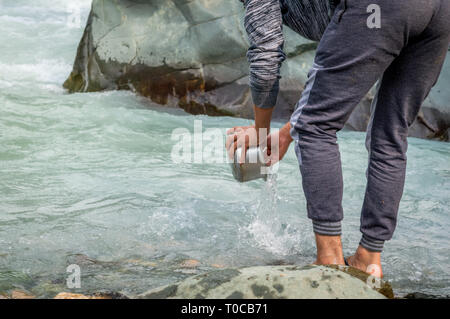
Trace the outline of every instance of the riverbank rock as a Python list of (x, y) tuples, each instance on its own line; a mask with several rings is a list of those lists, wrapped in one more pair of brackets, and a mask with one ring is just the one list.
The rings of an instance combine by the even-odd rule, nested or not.
[[(244, 8), (240, 1), (202, 0), (185, 1), (145, 0), (141, 1), (123, 0), (93, 0), (91, 11), (84, 34), (79, 45), (73, 71), (63, 86), (70, 92), (90, 92), (106, 90), (132, 90), (159, 104), (170, 107), (179, 107), (192, 114), (225, 115), (249, 118), (253, 116), (251, 96), (248, 86), (248, 65), (246, 57), (248, 42), (243, 23)], [(312, 65), (317, 44), (301, 37), (285, 26), (285, 52), (288, 58), (282, 68), (281, 88), (274, 118), (280, 120), (287, 120), (292, 112), (305, 84), (308, 72)], [(448, 95), (450, 68), (447, 62), (442, 78), (428, 99), (423, 110), (411, 131), (412, 136), (448, 140), (448, 130), (450, 126), (450, 99)], [(364, 98), (348, 121), (347, 128), (360, 131), (365, 131), (370, 117), (370, 105), (374, 95), (372, 91)]]
[(55, 299), (79, 299), (77, 300), (84, 299), (92, 299), (91, 297), (84, 295), (80, 294), (66, 293), (60, 293), (53, 298)]
[(35, 299), (36, 297), (31, 294), (27, 292), (18, 290), (13, 290), (11, 294), (11, 299)]
[(311, 265), (306, 267), (292, 266), (265, 266), (236, 269), (223, 269), (191, 277), (179, 283), (155, 289), (138, 296), (139, 298), (152, 299), (267, 299), (304, 299), (317, 298), (330, 299), (363, 298), (374, 299), (393, 298), (393, 293), (389, 284), (383, 281), (372, 282), (368, 275), (355, 269), (347, 267), (335, 267), (315, 266)]
[(402, 299), (450, 299), (450, 296), (448, 295), (446, 296), (442, 296), (429, 294), (419, 292), (415, 292), (413, 293), (409, 293), (401, 298)]
[(181, 268), (196, 268), (202, 264), (197, 260), (193, 259), (188, 259), (186, 260), (185, 260), (180, 264)]
[(92, 295), (77, 294), (73, 293), (72, 293), (63, 292), (58, 294), (53, 298), (56, 299), (73, 299), (77, 300), (82, 299), (101, 299), (105, 300), (110, 299), (129, 299), (123, 295), (119, 293), (99, 293)]

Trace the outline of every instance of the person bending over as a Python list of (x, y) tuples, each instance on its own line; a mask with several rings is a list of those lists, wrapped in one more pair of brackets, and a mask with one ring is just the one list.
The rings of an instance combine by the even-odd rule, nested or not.
[[(266, 140), (257, 140), (263, 145), (279, 139), (278, 153), (271, 155), (271, 164), (282, 159), (293, 140), (302, 178), (303, 189), (307, 203), (307, 213), (312, 222), (317, 248), (317, 264), (347, 264), (367, 272), (370, 265), (378, 266), (377, 276), (382, 277), (381, 258), (384, 242), (391, 239), (395, 229), (405, 178), (408, 129), (415, 119), (423, 102), (438, 79), (447, 53), (450, 37), (450, 0), (378, 0), (375, 4), (380, 20), (374, 25), (369, 22), (374, 6), (374, 0), (245, 0), (245, 27), (251, 44), (247, 55), (250, 65), (250, 84), (254, 106), (255, 124), (250, 127), (236, 127), (229, 131), (226, 147), (231, 157), (238, 147), (249, 147), (249, 135), (262, 129), (270, 129), (271, 117), (279, 89), (280, 68), (284, 58), (282, 24), (284, 23), (304, 37), (320, 41), (313, 66), (309, 73), (304, 90), (288, 123), (275, 135), (268, 135)], [(344, 126), (352, 111), (378, 80), (378, 87), (372, 108), (366, 143), (369, 154), (366, 191), (361, 213), (361, 240), (354, 255), (344, 260), (341, 238), (343, 183), (340, 155), (336, 135)]]

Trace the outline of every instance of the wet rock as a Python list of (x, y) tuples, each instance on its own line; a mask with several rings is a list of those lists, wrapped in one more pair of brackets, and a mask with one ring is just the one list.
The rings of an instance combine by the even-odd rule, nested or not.
[(87, 296), (82, 294), (78, 294), (62, 292), (55, 296), (54, 299), (112, 299), (110, 296), (102, 295)]
[(81, 294), (65, 293), (60, 293), (53, 298), (55, 299), (90, 299), (89, 297)]
[[(85, 31), (78, 48), (77, 55), (72, 72), (63, 86), (71, 92), (88, 92), (119, 89), (131, 90), (149, 98), (156, 103), (171, 107), (179, 107), (192, 114), (225, 115), (249, 118), (253, 116), (252, 103), (248, 86), (248, 65), (246, 54), (249, 45), (243, 23), (244, 9), (242, 3), (237, 0), (228, 1), (210, 0), (178, 1), (151, 0), (137, 2), (129, 0), (94, 0)], [(286, 120), (292, 112), (298, 100), (314, 58), (314, 54), (317, 44), (301, 37), (288, 28), (284, 28), (286, 42), (285, 51), (288, 57), (282, 68), (282, 83), (279, 102), (273, 117)]]
[(67, 285), (65, 277), (64, 280), (58, 280), (60, 279), (55, 280), (40, 282), (35, 286), (33, 288), (33, 293), (40, 298), (51, 298), (67, 288)]
[(368, 273), (352, 267), (347, 267), (331, 265), (330, 264), (329, 268), (337, 269), (350, 275), (358, 279), (367, 284), (374, 289), (386, 297), (390, 299), (394, 299), (394, 293), (392, 287), (389, 282), (370, 276)]
[[(202, 0), (184, 1), (146, 0), (142, 1), (122, 0), (93, 0), (92, 9), (82, 38), (79, 45), (73, 71), (63, 86), (71, 92), (89, 92), (105, 90), (132, 90), (162, 105), (181, 108), (192, 114), (225, 115), (249, 118), (253, 116), (251, 96), (248, 86), (248, 65), (246, 57), (248, 42), (243, 23), (244, 10), (241, 1)], [(285, 52), (288, 57), (281, 70), (281, 89), (273, 118), (284, 121), (289, 118), (300, 96), (313, 62), (317, 44), (301, 37), (285, 26)], [(429, 96), (420, 115), (411, 128), (410, 136), (448, 140), (448, 130), (450, 126), (450, 63), (448, 58), (440, 80)], [(350, 130), (365, 131), (370, 118), (370, 106), (375, 93), (373, 89), (354, 110), (346, 126)]]
[(223, 269), (204, 274), (191, 277), (179, 283), (151, 290), (139, 296), (139, 298), (158, 299), (202, 299), (206, 298), (231, 299), (276, 299), (280, 298), (297, 299), (322, 298), (372, 298), (381, 299), (393, 296), (392, 289), (388, 290), (388, 284), (382, 281), (380, 285), (382, 289), (372, 286), (367, 280), (368, 275), (365, 276), (346, 267), (309, 266), (305, 267), (293, 266), (261, 266), (238, 269)]
[(157, 263), (156, 262), (140, 260), (141, 259), (129, 259), (125, 261), (125, 262), (130, 264), (145, 267), (156, 267), (157, 265)]
[(11, 294), (11, 299), (36, 299), (34, 298), (36, 297), (31, 294), (30, 293), (18, 290), (13, 290)]
[(201, 265), (200, 261), (193, 259), (187, 259), (189, 260), (184, 260), (180, 265), (181, 268), (196, 268)]
[[(188, 2), (156, 0), (152, 1), (110, 1), (94, 0), (84, 35), (79, 46), (73, 71), (64, 85), (70, 92), (88, 92), (109, 89), (131, 89), (160, 104), (180, 107), (193, 114), (230, 115), (237, 113), (249, 113), (242, 103), (247, 85), (238, 81), (246, 77), (245, 54), (247, 44), (242, 32), (242, 4), (237, 1), (230, 2), (201, 0)], [(238, 98), (222, 94), (225, 92), (242, 91)], [(216, 98), (218, 88), (224, 92)]]
[(419, 292), (413, 292), (415, 293), (410, 293), (404, 296), (403, 299), (449, 299), (450, 297), (450, 296), (442, 296), (427, 294)]

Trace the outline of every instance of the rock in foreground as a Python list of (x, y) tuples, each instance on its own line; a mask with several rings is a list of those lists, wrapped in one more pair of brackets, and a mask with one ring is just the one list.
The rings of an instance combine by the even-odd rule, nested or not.
[(74, 299), (78, 300), (83, 299), (112, 299), (111, 297), (107, 296), (98, 295), (94, 296), (88, 296), (81, 294), (68, 293), (62, 292), (64, 293), (59, 293), (58, 295), (53, 298), (56, 299)]
[(204, 274), (191, 277), (179, 283), (152, 290), (139, 296), (140, 298), (155, 299), (250, 299), (337, 299), (382, 299), (387, 297), (392, 298), (393, 294), (390, 285), (382, 281), (377, 286), (378, 288), (371, 288), (376, 284), (368, 284), (368, 275), (353, 268), (343, 267), (308, 266), (304, 267), (294, 266), (262, 266), (238, 269), (223, 269)]

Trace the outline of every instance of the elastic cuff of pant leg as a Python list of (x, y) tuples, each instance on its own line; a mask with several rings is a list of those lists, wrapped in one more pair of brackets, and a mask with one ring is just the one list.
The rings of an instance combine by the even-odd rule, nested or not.
[(339, 222), (331, 222), (317, 221), (313, 220), (313, 229), (314, 233), (321, 235), (328, 236), (340, 236), (342, 233), (341, 224), (340, 220)]
[(360, 242), (360, 245), (366, 249), (372, 252), (382, 252), (383, 250), (384, 244), (384, 240), (377, 240), (363, 234), (362, 238)]

